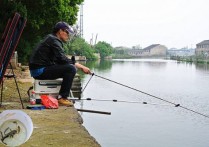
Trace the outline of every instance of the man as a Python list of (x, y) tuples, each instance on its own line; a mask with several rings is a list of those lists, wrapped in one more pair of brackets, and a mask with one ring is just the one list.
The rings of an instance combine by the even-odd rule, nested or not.
[(62, 82), (60, 91), (59, 92), (58, 101), (60, 105), (71, 106), (73, 106), (73, 103), (69, 100), (67, 98), (69, 95), (71, 86), (72, 86), (73, 79), (76, 73), (76, 68), (81, 69), (84, 73), (88, 74), (92, 74), (89, 68), (78, 63), (75, 63), (75, 60), (70, 59), (64, 54), (63, 43), (67, 42), (74, 34), (73, 28), (70, 26), (65, 22), (59, 22), (54, 26), (53, 31), (53, 33), (46, 36), (46, 38), (41, 42), (38, 45), (33, 51), (32, 55), (30, 59), (29, 65), (31, 76), (36, 79), (44, 80), (51, 79), (63, 78), (63, 82)]

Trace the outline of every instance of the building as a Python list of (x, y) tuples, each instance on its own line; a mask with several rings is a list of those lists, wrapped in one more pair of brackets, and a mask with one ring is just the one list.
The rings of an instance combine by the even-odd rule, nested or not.
[(181, 48), (183, 49), (170, 49), (166, 52), (168, 52), (168, 55), (173, 56), (183, 56), (181, 57), (186, 56), (191, 56), (195, 55), (195, 49), (189, 48), (191, 49), (185, 48)]
[(167, 47), (166, 47), (163, 45), (158, 44), (154, 44), (152, 45), (151, 45), (143, 49), (133, 49), (129, 50), (128, 54), (133, 56), (146, 57), (150, 57), (154, 56), (161, 57), (166, 56), (167, 51)]
[(196, 45), (195, 54), (198, 56), (202, 55), (207, 56), (209, 55), (209, 40), (205, 40), (197, 44)]
[(143, 52), (143, 50), (141, 49), (130, 49), (129, 51), (128, 49), (128, 54), (132, 56), (142, 56)]

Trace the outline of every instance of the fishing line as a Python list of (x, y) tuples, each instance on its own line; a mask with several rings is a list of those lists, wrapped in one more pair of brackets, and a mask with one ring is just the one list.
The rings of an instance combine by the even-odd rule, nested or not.
[(176, 107), (180, 107), (186, 110), (197, 114), (205, 117), (209, 118), (209, 116), (196, 111), (186, 107), (182, 106), (179, 104), (174, 103), (162, 98), (148, 93), (137, 89), (126, 85), (115, 81), (109, 79), (95, 74), (93, 72), (92, 76), (92, 78), (94, 74), (95, 76), (100, 78), (114, 83), (122, 86), (133, 90), (144, 94), (152, 97), (165, 102), (173, 105)]

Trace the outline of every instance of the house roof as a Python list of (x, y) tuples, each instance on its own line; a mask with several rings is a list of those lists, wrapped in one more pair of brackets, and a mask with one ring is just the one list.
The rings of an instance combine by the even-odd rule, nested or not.
[(159, 44), (155, 44), (151, 45), (143, 49), (144, 50), (149, 50), (155, 47), (161, 45)]
[(205, 40), (201, 42), (196, 45), (209, 45), (209, 40)]

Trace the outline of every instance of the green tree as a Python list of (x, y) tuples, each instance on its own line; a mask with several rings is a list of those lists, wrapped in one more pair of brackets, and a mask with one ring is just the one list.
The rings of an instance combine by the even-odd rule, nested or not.
[(65, 48), (66, 48), (67, 55), (68, 54), (75, 55), (86, 56), (87, 59), (96, 59), (96, 57), (94, 55), (94, 51), (90, 45), (82, 38), (78, 37), (75, 38), (70, 42), (67, 44)]
[(16, 12), (20, 13), (23, 17), (27, 18), (27, 23), (22, 35), (21, 40), (19, 44), (17, 49), (19, 58), (22, 62), (27, 62), (27, 61), (32, 49), (39, 40), (40, 42), (40, 38), (43, 38), (46, 34), (51, 33), (52, 29), (53, 26), (59, 21), (63, 21), (67, 22), (71, 25), (76, 23), (77, 18), (77, 14), (79, 10), (79, 4), (80, 4), (85, 0), (29, 0), (0, 0), (0, 32), (2, 33), (9, 17), (13, 16), (14, 12)]
[(97, 53), (100, 53), (101, 58), (103, 59), (107, 56), (111, 55), (113, 48), (111, 45), (103, 41), (99, 41), (94, 47)]

